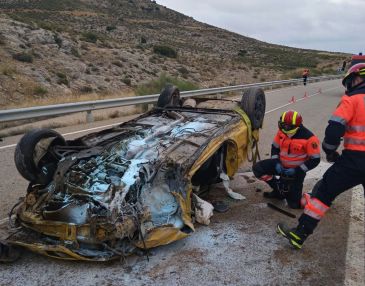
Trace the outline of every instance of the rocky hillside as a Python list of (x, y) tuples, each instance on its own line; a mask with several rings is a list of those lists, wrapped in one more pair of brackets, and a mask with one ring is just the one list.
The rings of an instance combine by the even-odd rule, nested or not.
[(304, 67), (310, 67), (312, 74), (333, 73), (339, 65), (348, 55), (344, 54), (298, 49), (270, 44), (246, 37), (196, 21), (191, 18), (160, 5), (156, 1), (140, 0), (6, 0), (0, 2), (0, 108), (19, 106), (38, 98), (56, 99), (61, 101), (67, 97), (77, 97), (94, 94), (101, 96), (112, 96), (124, 94), (133, 94), (135, 88), (165, 74), (194, 83), (201, 87), (209, 87), (295, 77), (299, 77), (299, 71)]

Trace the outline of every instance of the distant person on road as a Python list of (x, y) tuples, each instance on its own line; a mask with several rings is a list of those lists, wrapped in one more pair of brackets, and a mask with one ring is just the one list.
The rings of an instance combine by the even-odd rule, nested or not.
[(307, 79), (309, 75), (309, 69), (304, 69), (302, 74), (303, 80), (303, 85), (306, 85), (307, 83)]
[(347, 64), (346, 60), (344, 60), (342, 66), (341, 71), (345, 71), (346, 65)]
[[(299, 219), (298, 227), (290, 229), (285, 225), (280, 222), (277, 226), (277, 232), (289, 240), (289, 241), (295, 248), (300, 249), (309, 235), (312, 234), (318, 223), (328, 210), (336, 197), (343, 192), (357, 185), (362, 184), (365, 188), (365, 63), (360, 63), (351, 67), (346, 74), (342, 82), (346, 89), (345, 94), (328, 122), (322, 147), (326, 154), (327, 162), (335, 162), (325, 173), (322, 178), (313, 189), (311, 194), (305, 194), (302, 201), (304, 206), (304, 212)], [(336, 151), (340, 144), (342, 137), (344, 140), (344, 149), (341, 155)]]
[(289, 110), (285, 112), (280, 116), (278, 124), (279, 129), (273, 141), (271, 148), (271, 159), (262, 160), (253, 165), (253, 172), (256, 177), (266, 182), (272, 188), (272, 192), (265, 192), (263, 197), (283, 200), (285, 198), (290, 208), (301, 208), (300, 202), (302, 195), (303, 182), (307, 171), (316, 167), (320, 161), (320, 150), (318, 138), (302, 124), (302, 116), (296, 111)]

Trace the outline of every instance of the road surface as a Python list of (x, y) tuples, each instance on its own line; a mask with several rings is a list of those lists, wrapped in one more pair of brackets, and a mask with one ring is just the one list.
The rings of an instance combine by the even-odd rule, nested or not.
[[(310, 237), (301, 251), (292, 250), (287, 242), (275, 234), (275, 225), (282, 220), (294, 225), (297, 221), (266, 207), (267, 200), (262, 198), (262, 191), (269, 190), (263, 183), (255, 180), (250, 172), (250, 164), (242, 166), (231, 185), (233, 190), (247, 196), (246, 200), (238, 202), (225, 196), (219, 184), (207, 196), (208, 200), (222, 199), (230, 206), (230, 210), (223, 214), (215, 213), (209, 226), (198, 226), (192, 236), (172, 244), (154, 249), (150, 253), (149, 261), (144, 257), (131, 257), (124, 261), (117, 261), (110, 263), (90, 263), (61, 261), (40, 256), (26, 252), (20, 260), (11, 265), (0, 265), (0, 285), (244, 285), (363, 285), (364, 273), (364, 208), (362, 190), (342, 194), (335, 202), (333, 206), (321, 223), (316, 233)], [(289, 108), (301, 112), (306, 126), (322, 140), (329, 116), (340, 100), (343, 90), (339, 80), (335, 80), (269, 91), (266, 92), (267, 104), (265, 121), (260, 140), (260, 150), (263, 158), (269, 157), (270, 146), (277, 129), (277, 122), (281, 113)], [(0, 196), (1, 200), (0, 219), (5, 218), (7, 213), (20, 196), (24, 196), (27, 183), (16, 171), (13, 161), (14, 144), (19, 140), (19, 136), (6, 138), (0, 145)], [(69, 139), (100, 129), (91, 129), (120, 122), (120, 118), (104, 122), (99, 122), (82, 126), (73, 126), (57, 130)], [(321, 166), (307, 176), (304, 189), (308, 192), (329, 165), (322, 161)], [(300, 211), (289, 210), (299, 217)], [(288, 103), (294, 95), (296, 103)]]

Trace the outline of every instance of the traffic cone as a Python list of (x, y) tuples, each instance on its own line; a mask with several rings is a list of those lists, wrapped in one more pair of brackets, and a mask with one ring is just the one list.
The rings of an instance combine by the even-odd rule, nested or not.
[(290, 99), (289, 103), (295, 103), (296, 101), (294, 96), (292, 96), (291, 101)]

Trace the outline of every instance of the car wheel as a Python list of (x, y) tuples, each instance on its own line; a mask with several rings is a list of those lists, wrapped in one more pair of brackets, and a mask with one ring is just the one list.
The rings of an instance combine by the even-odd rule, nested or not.
[(66, 141), (58, 132), (48, 129), (34, 129), (23, 136), (16, 146), (14, 157), (16, 167), (20, 174), (27, 180), (33, 183), (40, 184), (48, 184), (52, 179), (58, 163), (58, 159), (50, 152), (51, 147), (57, 145), (66, 146)]
[(266, 102), (264, 90), (255, 86), (244, 91), (241, 99), (240, 106), (245, 112), (248, 116), (250, 120), (252, 125), (252, 129), (254, 130), (258, 129), (262, 127), (263, 121), (265, 114)]
[(161, 92), (158, 99), (157, 106), (158, 107), (162, 108), (169, 107), (173, 107), (180, 106), (180, 93), (179, 89), (175, 86), (171, 85), (167, 85)]

